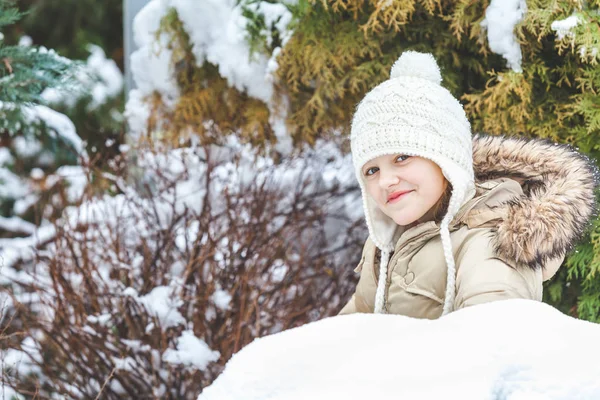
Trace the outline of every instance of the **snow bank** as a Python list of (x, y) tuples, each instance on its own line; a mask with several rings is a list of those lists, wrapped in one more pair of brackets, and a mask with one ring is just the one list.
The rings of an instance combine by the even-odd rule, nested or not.
[(222, 375), (199, 396), (197, 400), (312, 399), (442, 399), (596, 399), (600, 398), (600, 346), (597, 339), (600, 334), (600, 326), (566, 316), (546, 304), (525, 300), (506, 300), (460, 310), (438, 320), (421, 320), (394, 315), (357, 314), (333, 317), (256, 340), (237, 353), (228, 363)]
[(489, 46), (492, 51), (503, 56), (508, 61), (508, 66), (516, 72), (522, 72), (521, 64), (522, 56), (520, 46), (514, 33), (514, 28), (522, 19), (527, 10), (525, 0), (492, 0), (485, 13), (485, 17), (481, 24), (482, 27), (487, 30), (487, 34)]

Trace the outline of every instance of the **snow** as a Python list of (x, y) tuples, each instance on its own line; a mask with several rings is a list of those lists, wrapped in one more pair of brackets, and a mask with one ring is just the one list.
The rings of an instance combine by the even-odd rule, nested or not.
[(14, 232), (18, 232), (25, 233), (31, 235), (35, 231), (36, 227), (35, 225), (18, 217), (13, 216), (8, 218), (0, 216), (0, 230), (4, 230)]
[(221, 289), (217, 289), (213, 294), (211, 298), (216, 307), (217, 307), (222, 310), (226, 310), (230, 308), (230, 302), (232, 298), (232, 296), (227, 292)]
[(5, 386), (2, 390), (2, 394), (3, 398), (13, 400), (23, 400), (26, 398), (25, 397), (17, 393), (11, 388), (7, 386)]
[(597, 339), (600, 334), (600, 325), (568, 317), (546, 304), (527, 300), (505, 300), (460, 310), (438, 320), (421, 320), (395, 315), (357, 314), (332, 317), (255, 340), (232, 357), (222, 374), (199, 396), (197, 400), (225, 400), (284, 399), (289, 400), (342, 398), (347, 400), (415, 398), (422, 399), (501, 399), (510, 400), (533, 399), (600, 399), (600, 365), (597, 361), (600, 355)]
[(525, 0), (492, 0), (485, 13), (485, 17), (481, 24), (482, 27), (487, 30), (487, 36), (490, 49), (495, 53), (502, 55), (507, 61), (509, 67), (516, 72), (522, 72), (521, 62), (522, 58), (521, 48), (514, 33), (515, 26), (522, 21), (527, 9)]
[[(115, 302), (123, 301), (124, 296), (140, 304), (155, 321), (146, 327), (149, 335), (159, 331), (192, 329), (194, 318), (190, 313), (189, 293), (184, 297), (183, 279), (189, 261), (181, 237), (215, 251), (215, 267), (226, 268), (234, 262), (236, 251), (245, 257), (239, 243), (227, 233), (231, 230), (227, 218), (221, 217), (226, 206), (221, 194), (226, 191), (240, 201), (249, 201), (239, 212), (240, 224), (251, 223), (252, 199), (244, 195), (248, 190), (264, 184), (267, 190), (281, 191), (281, 201), (276, 204), (276, 214), (287, 215), (300, 188), (307, 199), (334, 187), (339, 187), (341, 195), (335, 198), (325, 197), (322, 206), (325, 211), (342, 217), (349, 210), (363, 218), (356, 210), (362, 210), (360, 192), (354, 179), (350, 155), (341, 152), (339, 143), (317, 141), (316, 150), (306, 147), (298, 158), (287, 158), (276, 164), (270, 158), (260, 155), (247, 144), (243, 144), (231, 135), (223, 146), (202, 146), (155, 153), (151, 151), (136, 150), (137, 157), (130, 166), (134, 178), (129, 182), (115, 176), (111, 178), (120, 190), (120, 195), (85, 198), (80, 206), (67, 207), (56, 224), (58, 229), (69, 233), (75, 239), (71, 251), (80, 257), (84, 250), (89, 263), (99, 267), (93, 277), (94, 283), (113, 294)], [(27, 265), (33, 262), (34, 249), (39, 243), (53, 239), (55, 227), (49, 223), (24, 238), (0, 239), (0, 255), (3, 265), (0, 275), (0, 284), (35, 283), (44, 289), (42, 299), (30, 299), (31, 308), (53, 303), (54, 290), (48, 274), (47, 259), (53, 257), (59, 243), (49, 243), (36, 263), (36, 274), (27, 269), (17, 270), (14, 266), (19, 259)], [(167, 271), (158, 287), (145, 288), (143, 275), (148, 253), (156, 252), (160, 243), (155, 239), (162, 228), (175, 230), (178, 249), (173, 249), (165, 260), (166, 266), (156, 265)], [(269, 290), (291, 270), (298, 267), (300, 258), (291, 254), (285, 259), (275, 259), (264, 267), (264, 277), (260, 281), (260, 290)], [(182, 339), (168, 352), (165, 361), (182, 364), (197, 369), (202, 359), (219, 358), (213, 352), (211, 356), (186, 358), (186, 349), (202, 348), (200, 335), (197, 340), (182, 334)], [(95, 336), (102, 326), (109, 327), (118, 322), (121, 317), (113, 312), (119, 307), (108, 304), (84, 321), (86, 332)], [(225, 289), (224, 282), (215, 282), (217, 289), (204, 317), (208, 321), (222, 315), (224, 311), (233, 308), (231, 296)], [(321, 251), (326, 252), (343, 247), (344, 239), (339, 233), (348, 224), (355, 224), (357, 220), (346, 221), (342, 220), (324, 221), (331, 225)], [(74, 290), (83, 292), (82, 275), (72, 264), (73, 260), (65, 260), (65, 279), (73, 285)], [(197, 220), (186, 223), (180, 219), (181, 215), (202, 214), (213, 219), (209, 226), (202, 228)], [(64, 168), (51, 176), (60, 179), (80, 175), (80, 167)], [(144, 182), (151, 188), (153, 196), (142, 196), (134, 190), (135, 184)], [(130, 280), (127, 288), (120, 279), (113, 279), (115, 268), (126, 272)], [(132, 368), (131, 359), (106, 359), (123, 368)], [(207, 158), (214, 164), (209, 186), (206, 179)], [(268, 229), (276, 229), (283, 222), (276, 218)], [(157, 352), (158, 363), (163, 359), (164, 349), (151, 349)], [(222, 238), (213, 246), (208, 236)], [(119, 238), (119, 246), (112, 246), (112, 241), (115, 235)], [(52, 310), (45, 310), (49, 321), (53, 320)], [(208, 210), (202, 210), (204, 201), (211, 201)], [(76, 228), (88, 224), (84, 233)], [(327, 171), (327, 179), (322, 178), (322, 171)], [(73, 184), (73, 190), (84, 186)], [(17, 300), (24, 293), (15, 293)]]
[[(74, 125), (68, 117), (43, 105), (28, 105), (21, 108), (24, 121), (28, 127), (35, 127), (33, 132), (29, 131), (14, 137), (12, 147), (15, 156), (20, 159), (29, 159), (35, 162), (29, 178), (21, 177), (11, 172), (8, 166), (14, 163), (13, 156), (7, 148), (0, 151), (0, 198), (15, 200), (11, 214), (18, 216), (23, 214), (39, 201), (39, 185), (34, 181), (44, 178), (44, 171), (40, 168), (51, 164), (54, 160), (54, 156), (51, 152), (44, 149), (38, 135), (38, 125), (43, 125), (48, 136), (56, 138), (77, 155), (80, 161), (86, 161), (88, 157), (85, 148), (85, 144), (78, 135)], [(44, 185), (48, 188), (61, 173), (70, 182), (67, 191), (70, 200), (74, 201), (79, 199), (87, 182), (80, 167), (65, 166), (58, 169), (55, 175), (49, 175)], [(0, 228), (32, 235), (32, 227), (18, 218), (0, 221)], [(31, 249), (27, 250), (23, 248), (8, 248), (0, 250), (0, 255), (6, 255), (12, 264), (19, 257), (31, 253)], [(0, 107), (7, 109), (15, 108), (13, 103), (0, 103)], [(79, 174), (73, 173), (79, 170)]]
[(165, 286), (159, 286), (154, 288), (151, 292), (144, 296), (139, 297), (138, 301), (146, 307), (150, 315), (157, 317), (163, 329), (176, 326), (180, 324), (185, 324), (186, 321), (177, 308), (182, 306), (183, 302), (181, 299), (174, 295), (172, 288)]
[(114, 97), (120, 94), (123, 88), (123, 76), (115, 61), (111, 59), (107, 59), (104, 50), (100, 47), (96, 45), (89, 45), (88, 49), (91, 53), (87, 61), (87, 66), (90, 71), (98, 76), (99, 80), (94, 83), (91, 89), (93, 100), (91, 107), (92, 109), (102, 104), (106, 103), (107, 99)]
[(87, 321), (94, 324), (99, 324), (107, 327), (107, 323), (111, 320), (111, 314), (107, 313), (106, 314), (102, 314), (98, 316), (94, 316), (92, 315), (87, 316)]
[(25, 136), (18, 136), (13, 139), (12, 147), (14, 148), (16, 155), (20, 158), (31, 158), (37, 154), (42, 150), (42, 144), (36, 139), (31, 137)]
[[(270, 122), (279, 141), (276, 149), (286, 155), (292, 151), (292, 142), (285, 126), (286, 108), (276, 110), (272, 99), (274, 90), (274, 77), (277, 67), (276, 59), (281, 50), (278, 46), (270, 54), (256, 53), (251, 55), (246, 27), (249, 21), (242, 14), (244, 5), (239, 4), (234, 0), (214, 0), (200, 1), (178, 0), (152, 0), (133, 18), (134, 39), (139, 49), (131, 55), (131, 68), (137, 88), (130, 92), (125, 113), (132, 138), (138, 138), (146, 134), (148, 120), (150, 113), (148, 102), (149, 96), (156, 92), (160, 94), (163, 102), (168, 109), (174, 107), (179, 97), (179, 89), (175, 80), (172, 53), (169, 46), (170, 37), (164, 32), (157, 36), (161, 19), (171, 8), (175, 9), (190, 39), (197, 66), (201, 67), (206, 61), (218, 67), (219, 74), (227, 80), (229, 85), (266, 103), (271, 113)], [(288, 27), (293, 17), (285, 4), (273, 4), (263, 0), (246, 6), (264, 19), (266, 25), (278, 31), (283, 46), (291, 37), (293, 32)], [(272, 34), (269, 30), (261, 33), (266, 37), (267, 43), (272, 43)], [(285, 3), (294, 4), (294, 0)]]
[(172, 6), (176, 9), (193, 44), (192, 51), (196, 59), (197, 65), (200, 66), (206, 61), (218, 66), (220, 75), (228, 80), (229, 85), (236, 88), (240, 91), (245, 91), (251, 96), (262, 100), (266, 103), (270, 101), (274, 87), (265, 80), (265, 74), (268, 58), (261, 54), (255, 55), (251, 58), (249, 45), (246, 40), (246, 30), (247, 20), (242, 14), (242, 7), (236, 5), (234, 0), (212, 0), (200, 2), (192, 2), (185, 0), (172, 0)]
[(7, 291), (4, 291), (0, 292), (0, 325), (8, 319), (10, 314), (9, 310), (14, 306), (14, 303), (12, 298)]
[(42, 179), (45, 175), (44, 171), (40, 168), (35, 167), (31, 169), (30, 173), (30, 177), (35, 180), (38, 180)]
[[(27, 193), (27, 191), (31, 186), (28, 182), (19, 182), (21, 184), (24, 194), (18, 198), (16, 200), (13, 206), (13, 212), (18, 215), (24, 214), (28, 209), (39, 201), (39, 195), (35, 193)], [(13, 192), (13, 197), (16, 193), (20, 192)]]
[(551, 23), (551, 29), (556, 32), (558, 41), (566, 37), (574, 37), (574, 33), (572, 30), (582, 21), (577, 15), (573, 15), (563, 20), (557, 20)]
[(23, 107), (22, 111), (25, 120), (30, 124), (42, 122), (56, 135), (60, 137), (75, 150), (78, 155), (87, 158), (83, 142), (77, 134), (73, 122), (65, 115), (53, 110), (47, 106), (39, 105), (35, 105), (28, 107)]
[(278, 259), (273, 264), (270, 269), (271, 279), (275, 282), (282, 282), (289, 269), (289, 266), (285, 264), (284, 260)]
[(60, 166), (55, 173), (57, 177), (59, 177), (67, 182), (67, 195), (68, 201), (72, 203), (81, 200), (88, 182), (84, 168), (80, 166)]
[(9, 149), (5, 147), (1, 147), (3, 148), (0, 148), (0, 166), (2, 166), (8, 164), (12, 164), (14, 161), (14, 159), (10, 153)]
[(179, 96), (179, 90), (173, 72), (173, 68), (171, 64), (172, 52), (168, 46), (169, 38), (165, 33), (160, 34), (157, 40), (157, 32), (160, 27), (160, 22), (170, 9), (168, 0), (154, 0), (147, 3), (134, 18), (133, 25), (133, 32), (134, 40), (138, 48), (131, 56), (131, 70), (137, 88), (129, 92), (124, 115), (127, 119), (129, 136), (134, 139), (145, 135), (148, 119), (150, 115), (150, 107), (146, 100), (150, 96), (156, 91), (160, 94), (166, 107), (174, 107)]
[[(242, 5), (237, 5), (235, 0), (213, 0), (201, 2), (191, 2), (184, 0), (172, 0), (172, 5), (176, 9), (193, 44), (192, 51), (196, 58), (197, 65), (201, 66), (205, 60), (218, 66), (220, 75), (227, 79), (229, 85), (243, 92), (266, 103), (270, 111), (270, 123), (278, 139), (276, 150), (288, 155), (292, 149), (292, 142), (285, 126), (285, 107), (277, 110), (272, 99), (274, 88), (274, 75), (277, 67), (276, 58), (281, 50), (278, 46), (271, 54), (250, 54), (250, 50), (246, 28), (248, 21), (242, 14)], [(260, 1), (246, 6), (263, 17), (267, 27), (273, 26), (279, 33), (283, 46), (291, 37), (293, 32), (287, 28), (292, 19), (292, 14), (284, 4), (272, 4), (266, 1)], [(267, 45), (272, 43), (271, 31), (261, 33), (267, 37)]]
[(70, 108), (74, 107), (79, 100), (85, 96), (91, 95), (92, 99), (87, 106), (88, 110), (93, 110), (104, 104), (111, 98), (118, 96), (122, 92), (124, 79), (122, 74), (115, 61), (107, 58), (103, 49), (97, 45), (89, 44), (86, 49), (90, 52), (84, 67), (76, 71), (75, 80), (77, 82), (75, 87), (53, 88), (44, 89), (41, 96), (46, 102), (53, 104), (64, 104)]
[(12, 279), (15, 279), (11, 272), (15, 270), (12, 269), (13, 264), (20, 259), (31, 260), (34, 254), (34, 249), (38, 244), (43, 243), (53, 238), (56, 231), (54, 226), (50, 224), (46, 224), (39, 227), (29, 236), (21, 238), (4, 239), (0, 238), (0, 284), (10, 284)]
[[(273, 27), (277, 30), (283, 46), (288, 42), (292, 34), (287, 28), (292, 19), (292, 14), (284, 4), (276, 4), (263, 1), (259, 1), (259, 2), (247, 4), (246, 7), (254, 12), (255, 14), (263, 16), (265, 24), (268, 28)], [(267, 45), (272, 46), (273, 38), (270, 30), (267, 30), (260, 33), (267, 38)]]
[(32, 45), (33, 44), (33, 40), (30, 36), (26, 35), (24, 35), (20, 37), (18, 44), (20, 46), (28, 47)]
[(141, 344), (143, 343), (139, 340), (135, 340), (121, 339), (121, 343), (122, 342), (135, 352), (148, 352), (152, 351), (150, 346), (146, 344)]
[(171, 65), (172, 52), (168, 47), (168, 37), (162, 33), (160, 42), (154, 45), (141, 47), (131, 55), (131, 67), (137, 90), (142, 94), (146, 96), (150, 95), (155, 91), (161, 94), (164, 102), (166, 106), (173, 107), (179, 96), (179, 90), (175, 80)]
[(136, 361), (131, 357), (125, 357), (123, 358), (113, 358), (114, 365), (116, 370), (119, 371), (119, 370), (126, 371), (135, 371), (138, 367)]
[(177, 350), (171, 349), (167, 349), (163, 354), (163, 361), (173, 364), (181, 364), (190, 366), (201, 371), (206, 369), (209, 363), (217, 361), (220, 357), (220, 352), (211, 350), (205, 342), (194, 335), (193, 331), (189, 330), (185, 330), (177, 340)]
[(15, 174), (6, 167), (0, 167), (0, 198), (17, 199), (21, 198), (27, 195), (29, 191), (27, 184), (24, 184), (20, 177)]
[[(40, 369), (31, 359), (25, 351), (10, 348), (8, 349), (0, 349), (0, 362), (2, 366), (2, 373), (7, 373), (4, 371), (13, 371), (18, 370), (21, 376), (27, 376), (31, 374), (37, 374), (42, 373)], [(10, 396), (15, 396), (16, 399), (24, 399), (24, 397), (17, 395), (3, 380), (2, 388), (0, 388), (0, 398), (5, 399), (14, 399)], [(28, 337), (22, 344), (23, 348), (28, 350), (33, 357), (37, 357), (39, 360), (39, 354), (36, 349), (32, 349), (28, 347), (31, 341)], [(3, 395), (7, 397), (2, 397)]]

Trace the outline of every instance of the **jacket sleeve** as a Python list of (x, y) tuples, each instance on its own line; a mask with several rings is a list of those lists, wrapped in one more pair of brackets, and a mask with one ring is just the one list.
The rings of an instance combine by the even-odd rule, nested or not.
[(353, 294), (349, 301), (347, 303), (341, 310), (338, 314), (339, 315), (352, 314), (357, 312), (356, 303), (356, 294)]
[(457, 253), (456, 260), (457, 273), (456, 278), (456, 296), (454, 306), (455, 310), (474, 305), (500, 300), (520, 298), (542, 301), (542, 271), (532, 269), (524, 265), (519, 265), (500, 258), (495, 252), (492, 241), (495, 231), (489, 228), (471, 229)]
[(363, 245), (362, 255), (357, 267), (354, 270), (355, 273), (360, 273), (360, 277), (356, 287), (355, 292), (347, 303), (338, 314), (339, 315), (358, 313), (373, 313), (373, 306), (369, 305), (364, 295), (366, 283), (370, 279), (368, 271), (373, 261), (374, 244), (367, 239), (364, 246)]

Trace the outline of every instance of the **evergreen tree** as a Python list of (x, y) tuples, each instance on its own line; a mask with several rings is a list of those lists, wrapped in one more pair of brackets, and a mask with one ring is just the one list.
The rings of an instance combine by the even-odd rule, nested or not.
[(33, 44), (52, 48), (60, 54), (70, 59), (85, 59), (88, 55), (87, 46), (92, 43), (103, 48), (109, 58), (115, 60), (122, 70), (123, 64), (123, 0), (107, 0), (100, 2), (93, 0), (20, 0), (14, 5), (25, 14), (4, 32), (9, 43), (17, 43), (20, 37), (24, 35), (31, 37)]
[[(3, 218), (0, 227), (0, 236), (9, 236), (26, 234), (30, 232), (32, 222), (38, 223), (43, 216), (36, 213), (42, 209), (40, 203), (41, 197), (51, 195), (44, 192), (47, 174), (55, 171), (61, 165), (76, 164), (78, 159), (83, 153), (83, 147), (68, 118), (43, 106), (42, 92), (49, 88), (67, 88), (73, 81), (73, 76), (80, 64), (60, 56), (55, 52), (42, 47), (34, 47), (22, 45), (7, 45), (2, 37), (0, 41), (0, 118), (2, 122), (0, 126), (0, 141), (2, 145), (0, 152), (0, 214)], [(12, 1), (0, 0), (0, 27), (2, 31), (22, 17)]]
[[(64, 57), (73, 60), (97, 59), (97, 50), (90, 50), (101, 48), (105, 55), (107, 61), (114, 61), (119, 69), (123, 71), (123, 0), (108, 0), (100, 2), (92, 0), (21, 0), (14, 5), (23, 12), (22, 18), (5, 30), (6, 42), (16, 44), (25, 38), (35, 45), (53, 49)], [(99, 103), (93, 96), (99, 84), (107, 84), (98, 69), (89, 65), (78, 73), (77, 96), (72, 96), (73, 87), (57, 101), (49, 101), (50, 107), (68, 116), (75, 125), (78, 135), (85, 141), (93, 165), (105, 169), (106, 163), (118, 153), (119, 144), (123, 142), (124, 129), (123, 120), (124, 98), (122, 90), (117, 92), (111, 90), (109, 95)]]

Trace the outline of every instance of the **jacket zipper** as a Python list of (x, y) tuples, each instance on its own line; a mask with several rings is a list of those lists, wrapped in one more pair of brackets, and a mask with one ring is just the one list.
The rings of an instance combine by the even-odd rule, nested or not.
[[(398, 250), (394, 252), (393, 256), (389, 259), (387, 267), (386, 286), (384, 292), (384, 302), (383, 307), (386, 312), (388, 308), (388, 299), (389, 291), (391, 284), (391, 271), (390, 266), (394, 258), (400, 254), (404, 248), (405, 248), (411, 243), (426, 235), (429, 232), (424, 232), (403, 243), (402, 245)], [(377, 289), (379, 275), (376, 270), (380, 265), (381, 257), (380, 253), (380, 262), (375, 265), (377, 263), (373, 263), (373, 274), (375, 286)]]

